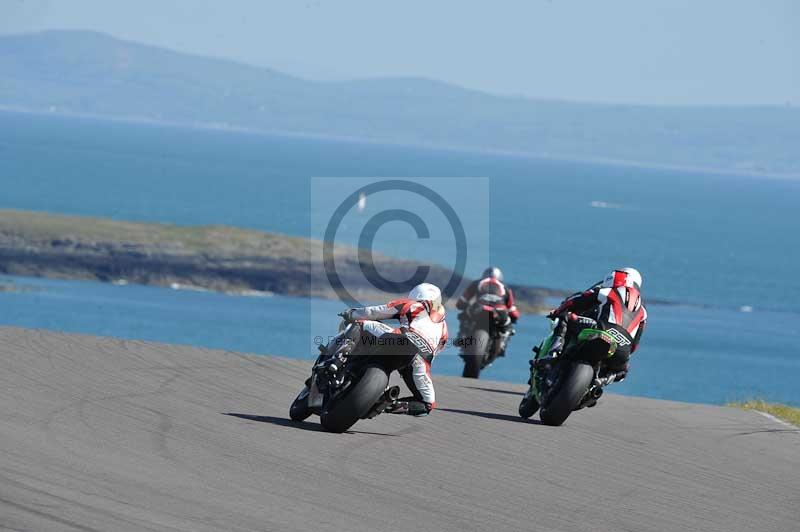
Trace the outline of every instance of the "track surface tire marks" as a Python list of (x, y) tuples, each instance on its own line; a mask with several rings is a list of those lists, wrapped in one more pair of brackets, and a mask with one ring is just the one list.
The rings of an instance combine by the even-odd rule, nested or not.
[(358, 423), (350, 434), (336, 435), (321, 432), (316, 421), (296, 424), (286, 420), (288, 406), (305, 378), (309, 362), (169, 345), (0, 327), (0, 529), (48, 531), (206, 531), (323, 530), (374, 531), (538, 530), (549, 531), (796, 531), (800, 522), (800, 433), (754, 413), (727, 408), (605, 395), (596, 408), (575, 413), (562, 428), (550, 428), (514, 416), (523, 386), (437, 377), (438, 410), (424, 419), (388, 415)]

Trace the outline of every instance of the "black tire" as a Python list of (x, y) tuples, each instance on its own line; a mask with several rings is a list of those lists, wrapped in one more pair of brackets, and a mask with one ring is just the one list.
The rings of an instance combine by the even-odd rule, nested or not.
[(534, 415), (539, 409), (539, 404), (533, 394), (527, 395), (526, 393), (526, 397), (521, 400), (518, 410), (520, 417), (524, 419), (528, 419)]
[(464, 358), (464, 368), (462, 376), (466, 378), (479, 378), (479, 377), (484, 356), (487, 351), (490, 339), (488, 330), (477, 328), (472, 332), (472, 342), (465, 347)]
[(594, 369), (590, 365), (583, 363), (575, 363), (567, 375), (563, 377), (558, 389), (547, 405), (543, 406), (540, 412), (540, 419), (545, 425), (557, 426), (561, 425), (578, 405), (588, 390), (594, 377)]
[(321, 424), (326, 430), (336, 433), (342, 433), (346, 431), (367, 413), (378, 401), (388, 385), (389, 377), (383, 369), (377, 366), (367, 366), (358, 382), (354, 383), (344, 394), (336, 397), (327, 404), (321, 414)]
[(308, 404), (308, 387), (304, 385), (304, 387), (295, 399), (290, 407), (289, 414), (290, 419), (294, 421), (303, 421), (309, 417), (313, 412)]

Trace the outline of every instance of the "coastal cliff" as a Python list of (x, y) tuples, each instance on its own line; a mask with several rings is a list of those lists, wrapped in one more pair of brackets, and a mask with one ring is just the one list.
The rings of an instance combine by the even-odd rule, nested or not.
[[(207, 289), (231, 293), (273, 293), (291, 296), (335, 298), (336, 294), (329, 284), (323, 267), (320, 241), (226, 226), (178, 226), (165, 224), (137, 223), (106, 219), (9, 210), (0, 210), (0, 273), (15, 275)], [(338, 273), (344, 285), (359, 299), (376, 301), (386, 299), (387, 293), (372, 286), (363, 278), (356, 248), (337, 246), (334, 250)], [(526, 286), (514, 286), (518, 305), (523, 312), (540, 312), (546, 307), (544, 298), (562, 296), (562, 291)], [(422, 263), (374, 254), (375, 267), (387, 278), (407, 279)], [(438, 265), (427, 265), (430, 269), (428, 281), (444, 286), (451, 277), (453, 271)], [(470, 281), (461, 277), (461, 286)]]

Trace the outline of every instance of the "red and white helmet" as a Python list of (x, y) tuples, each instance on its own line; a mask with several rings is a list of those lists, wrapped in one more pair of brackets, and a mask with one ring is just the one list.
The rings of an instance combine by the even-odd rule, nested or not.
[(503, 274), (500, 268), (491, 266), (484, 270), (482, 274), (482, 278), (491, 278), (501, 282), (503, 281)]
[(614, 288), (623, 286), (634, 287), (640, 290), (643, 282), (641, 274), (637, 269), (630, 267), (623, 268), (612, 270), (609, 275), (605, 278), (602, 286), (606, 288)]

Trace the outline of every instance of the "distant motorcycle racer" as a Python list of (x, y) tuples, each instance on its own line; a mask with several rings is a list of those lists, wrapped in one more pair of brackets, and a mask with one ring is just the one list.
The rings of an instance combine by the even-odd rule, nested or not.
[(488, 267), (483, 272), (480, 279), (472, 282), (465, 289), (461, 297), (457, 300), (456, 305), (457, 309), (463, 312), (458, 315), (460, 326), (458, 338), (462, 338), (464, 333), (463, 326), (465, 319), (463, 311), (479, 296), (485, 293), (491, 293), (500, 296), (504, 298), (505, 305), (508, 309), (509, 321), (505, 326), (510, 327), (519, 320), (520, 313), (515, 304), (513, 292), (510, 287), (506, 286), (503, 281), (503, 274), (499, 267)]
[[(430, 370), (433, 359), (446, 345), (448, 334), (440, 288), (428, 283), (422, 283), (411, 290), (407, 298), (398, 299), (383, 305), (349, 309), (341, 315), (346, 320), (360, 324), (361, 338), (356, 339), (365, 347), (387, 356), (413, 356), (410, 363), (398, 370), (413, 396), (399, 399), (387, 408), (385, 412), (419, 416), (428, 414), (435, 406), (435, 392)], [(400, 327), (395, 328), (378, 320), (397, 319)]]

